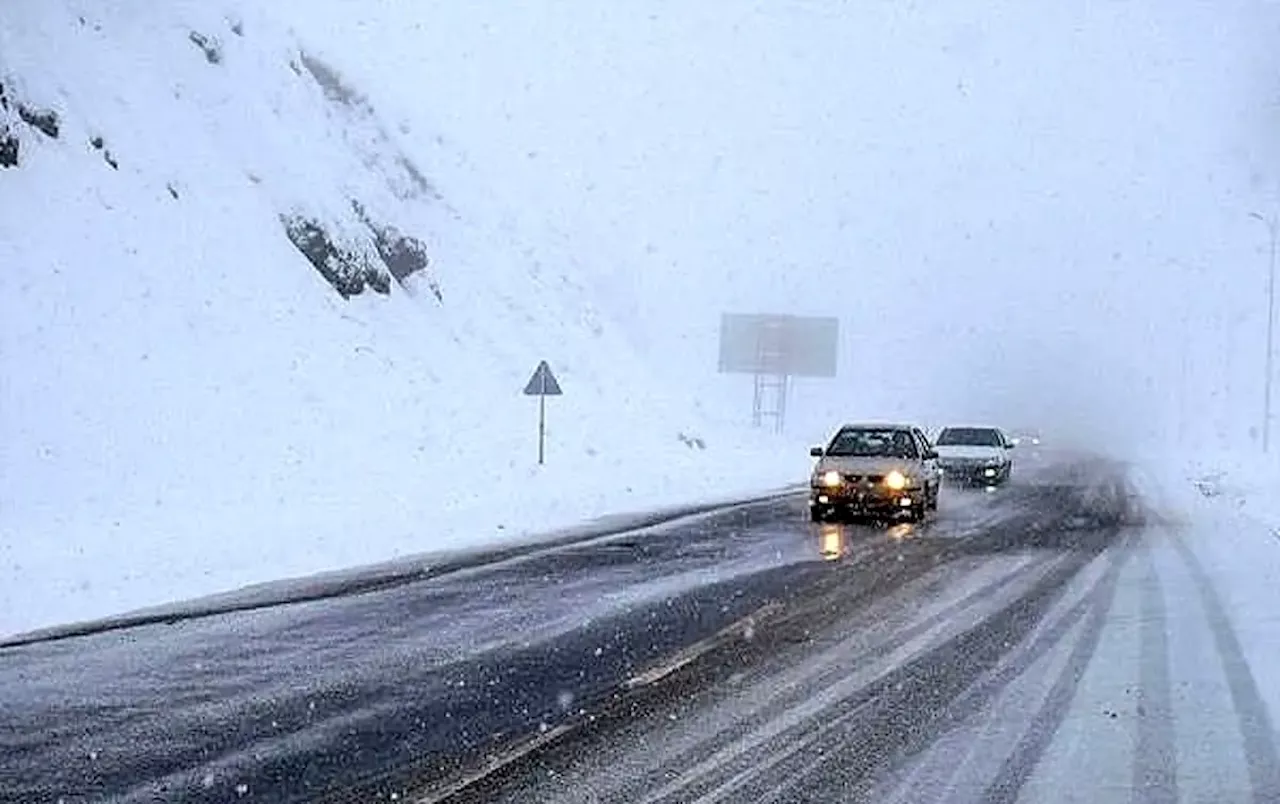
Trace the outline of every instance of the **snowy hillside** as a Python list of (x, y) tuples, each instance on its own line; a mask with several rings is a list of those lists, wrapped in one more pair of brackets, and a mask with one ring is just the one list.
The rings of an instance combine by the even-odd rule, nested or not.
[[(1259, 1), (1036, 5), (1023, 2), (694, 4), (647, 0), (588, 7), (542, 0), (517, 6), (436, 0), (173, 0), (4, 0), (0, 27), (0, 631), (9, 631), (450, 545), (469, 544), (651, 503), (775, 486), (805, 473), (803, 445), (841, 418), (912, 418), (933, 426), (957, 419), (1037, 426), (1064, 441), (1114, 452), (1161, 452), (1172, 439), (1240, 450), (1257, 442), (1266, 239), (1252, 213), (1277, 214), (1277, 6)], [(840, 318), (840, 377), (797, 383), (787, 440), (744, 430), (750, 382), (712, 374), (721, 311), (815, 314)], [(536, 404), (518, 393), (540, 359), (549, 360), (567, 394), (550, 402), (549, 465), (536, 468)]]
[[(287, 17), (253, 12), (254, 3), (7, 1), (0, 23), (0, 501), (0, 632), (10, 632), (293, 575), (508, 535), (659, 502), (773, 487), (803, 476), (803, 453), (739, 429), (685, 392), (665, 386), (652, 359), (598, 307), (589, 265), (578, 262), (567, 238), (509, 213), (500, 192), (441, 137), (383, 113), (357, 84), (287, 28)], [(567, 394), (549, 402), (549, 465), (536, 467), (536, 404), (519, 394), (533, 367), (548, 358)]]

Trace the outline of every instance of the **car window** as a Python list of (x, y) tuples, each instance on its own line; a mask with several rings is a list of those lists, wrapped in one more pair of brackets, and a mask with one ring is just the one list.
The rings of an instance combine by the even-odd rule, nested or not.
[(838, 432), (825, 452), (830, 457), (885, 457), (913, 459), (919, 457), (919, 447), (908, 430), (894, 428), (851, 428)]
[(1005, 445), (1000, 431), (993, 428), (946, 428), (940, 434), (937, 440), (937, 445), (950, 446), (980, 446), (1001, 447)]

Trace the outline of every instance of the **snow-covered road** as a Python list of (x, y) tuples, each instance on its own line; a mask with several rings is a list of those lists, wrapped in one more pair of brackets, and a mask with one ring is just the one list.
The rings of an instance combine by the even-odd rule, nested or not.
[(367, 800), (582, 801), (1273, 801), (1280, 795), (1280, 764), (1273, 713), (1280, 711), (1280, 681), (1273, 663), (1280, 625), (1266, 587), (1280, 563), (1280, 544), (1263, 527), (1114, 463), (1076, 458), (1040, 466), (997, 494), (951, 492), (938, 516), (922, 526), (811, 525), (796, 498), (748, 505), (552, 549), (367, 593), (0, 649), (0, 801), (308, 801)]
[[(1259, 802), (1280, 800), (1280, 757), (1274, 716), (1280, 704), (1275, 656), (1280, 610), (1266, 584), (1280, 561), (1280, 546), (1265, 528), (1134, 471), (1092, 464), (1052, 468), (1035, 481), (1055, 491), (1035, 497), (1038, 518), (1016, 522), (1020, 540), (999, 517), (985, 530), (966, 533), (964, 550), (888, 592), (860, 599), (856, 568), (847, 579), (848, 610), (832, 618), (810, 613), (812, 627), (799, 626), (789, 637), (756, 635), (752, 658), (711, 668), (607, 727), (595, 727), (589, 743), (571, 744), (497, 784), (503, 801), (790, 802), (872, 801), (897, 802)], [(1063, 476), (1072, 477), (1081, 493), (1061, 494)], [(490, 790), (478, 790), (470, 801), (490, 800)], [(991, 507), (1009, 513), (1009, 501)]]

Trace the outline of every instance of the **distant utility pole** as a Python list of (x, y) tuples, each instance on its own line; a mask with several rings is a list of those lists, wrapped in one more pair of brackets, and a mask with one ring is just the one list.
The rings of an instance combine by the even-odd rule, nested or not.
[(1264, 223), (1268, 228), (1270, 236), (1270, 250), (1268, 274), (1267, 315), (1264, 392), (1263, 437), (1263, 453), (1269, 452), (1270, 436), (1273, 370), (1275, 300), (1275, 279), (1277, 252), (1277, 240), (1280, 233), (1280, 222), (1274, 217), (1269, 219), (1256, 212), (1252, 212), (1249, 216)]

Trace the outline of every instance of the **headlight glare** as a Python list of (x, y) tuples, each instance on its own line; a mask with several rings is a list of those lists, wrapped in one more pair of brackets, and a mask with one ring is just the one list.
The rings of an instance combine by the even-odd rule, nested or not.
[(835, 487), (840, 485), (842, 481), (840, 473), (836, 471), (832, 470), (821, 473), (820, 480), (820, 485), (827, 487)]
[(897, 470), (893, 470), (886, 475), (885, 480), (887, 487), (893, 490), (901, 490), (905, 488), (907, 484), (907, 478), (903, 473)]

